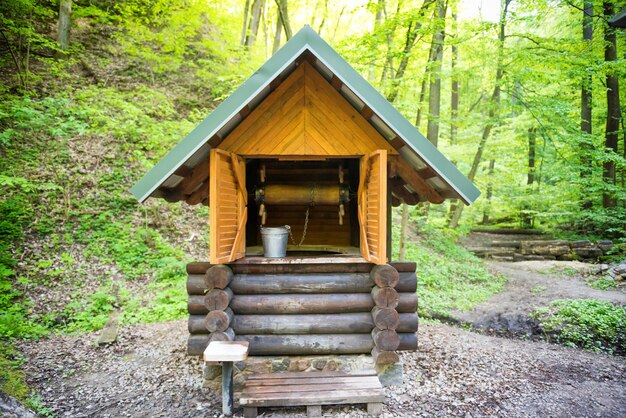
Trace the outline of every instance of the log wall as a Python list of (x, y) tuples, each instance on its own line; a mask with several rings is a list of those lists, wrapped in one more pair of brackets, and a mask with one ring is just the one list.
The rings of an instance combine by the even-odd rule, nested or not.
[(317, 264), (236, 264), (211, 266), (207, 263), (191, 263), (187, 266), (188, 276), (187, 282), (189, 321), (188, 355), (201, 355), (211, 340), (250, 340), (250, 355), (306, 355), (371, 353), (378, 364), (388, 364), (398, 361), (397, 350), (415, 350), (417, 346), (417, 282), (414, 263), (392, 263), (381, 268), (365, 263)]

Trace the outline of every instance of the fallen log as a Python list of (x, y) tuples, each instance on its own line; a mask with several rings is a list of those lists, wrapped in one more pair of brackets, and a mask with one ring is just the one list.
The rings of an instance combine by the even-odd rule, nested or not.
[(230, 305), (235, 315), (264, 314), (324, 314), (343, 313), (366, 312), (370, 311), (374, 305), (374, 303), (369, 293), (355, 293), (353, 294), (299, 294), (277, 295), (235, 295), (232, 300)]
[(231, 325), (237, 335), (252, 334), (330, 334), (369, 333), (374, 327), (371, 313), (340, 313), (342, 314), (272, 315), (236, 315)]
[(363, 273), (345, 274), (338, 274), (276, 275), (236, 275), (229, 286), (235, 294), (278, 294), (301, 293), (366, 293), (371, 291), (373, 284), (368, 274)]
[(370, 353), (374, 346), (373, 341), (370, 334), (343, 334), (319, 335), (237, 335), (235, 340), (246, 341), (250, 341), (249, 355), (298, 355), (331, 354), (361, 354)]

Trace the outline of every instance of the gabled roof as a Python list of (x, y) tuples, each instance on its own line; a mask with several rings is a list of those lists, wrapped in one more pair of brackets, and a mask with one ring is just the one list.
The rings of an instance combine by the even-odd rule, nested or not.
[[(305, 26), (209, 115), (144, 176), (130, 190), (138, 200), (143, 202), (149, 197), (162, 197), (169, 201), (185, 200), (192, 204), (201, 202), (208, 193), (208, 169), (206, 165), (210, 148), (216, 146), (306, 58), (322, 76), (332, 84), (353, 107), (359, 111), (398, 152), (404, 168), (397, 171), (405, 183), (401, 194), (418, 195), (418, 199), (439, 202), (446, 198), (458, 198), (469, 205), (480, 195), (480, 191), (403, 116), (329, 45), (309, 26)], [(205, 184), (207, 192), (197, 193)], [(416, 184), (426, 190), (416, 190)]]

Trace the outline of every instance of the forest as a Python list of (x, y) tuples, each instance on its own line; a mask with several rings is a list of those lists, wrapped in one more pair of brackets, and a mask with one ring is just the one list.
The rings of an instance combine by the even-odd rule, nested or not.
[[(208, 208), (153, 200), (141, 205), (128, 193), (131, 186), (302, 27), (309, 24), (480, 189), (483, 195), (470, 207), (452, 200), (440, 205), (423, 204), (393, 209), (396, 219), (410, 220), (408, 229), (394, 224), (394, 255), (427, 264), (420, 304), (423, 317), (442, 317), (451, 308), (463, 309), (502, 289), (504, 278), (492, 276), (481, 262), (454, 243), (475, 227), (535, 229), (563, 239), (610, 239), (622, 249), (626, 242), (626, 122), (622, 104), (626, 102), (626, 30), (609, 24), (613, 18), (626, 10), (624, 0), (117, 0), (8, 0), (0, 3), (0, 364), (3, 389), (45, 415), (47, 410), (25, 384), (20, 367), (24, 362), (13, 341), (35, 339), (55, 332), (76, 333), (101, 329), (112, 311), (121, 310), (123, 324), (165, 321), (185, 317), (184, 262), (205, 259), (208, 252)], [(452, 283), (451, 276), (458, 276), (463, 283)]]

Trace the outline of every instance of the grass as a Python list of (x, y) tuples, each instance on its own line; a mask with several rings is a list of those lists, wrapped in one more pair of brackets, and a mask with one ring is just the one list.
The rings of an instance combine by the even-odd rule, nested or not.
[(626, 355), (626, 307), (618, 306), (609, 302), (587, 299), (554, 300), (549, 307), (537, 309), (531, 316), (538, 320), (546, 339), (571, 347), (579, 347), (593, 351), (602, 351), (617, 354)]
[[(456, 244), (456, 234), (452, 231), (441, 228), (435, 228), (422, 221), (418, 221), (414, 224), (417, 228), (417, 239), (408, 243), (406, 251), (406, 259), (417, 263), (419, 307), (419, 314), (425, 318), (449, 317), (451, 310), (469, 310), (475, 305), (487, 299), (494, 294), (502, 290), (506, 280), (504, 276), (491, 274), (483, 261), (462, 247)], [(396, 255), (397, 249), (399, 232), (396, 227), (394, 241)]]

